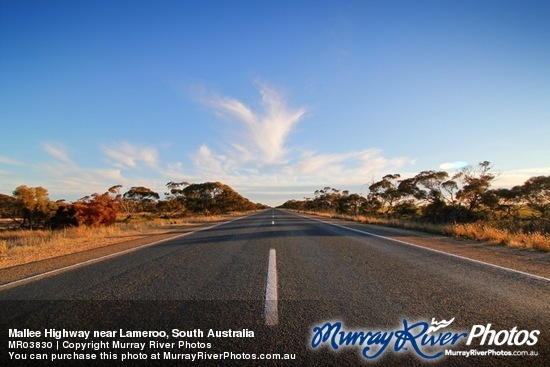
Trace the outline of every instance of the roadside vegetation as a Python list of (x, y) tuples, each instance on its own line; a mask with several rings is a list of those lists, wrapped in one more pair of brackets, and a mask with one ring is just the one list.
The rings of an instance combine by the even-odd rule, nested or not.
[(502, 244), (513, 247), (550, 251), (550, 176), (539, 176), (530, 178), (524, 184), (507, 189), (492, 189), (491, 185), (496, 176), (493, 172), (491, 162), (484, 161), (473, 167), (469, 165), (453, 176), (444, 171), (423, 171), (410, 178), (403, 178), (398, 174), (388, 174), (379, 181), (370, 183), (368, 195), (364, 196), (328, 187), (314, 192), (314, 197), (287, 201), (280, 208), (290, 209), (360, 222), (406, 228), (476, 240)]
[(107, 245), (123, 241), (135, 239), (148, 235), (180, 229), (193, 223), (219, 220), (229, 215), (236, 215), (266, 208), (265, 205), (252, 203), (228, 186), (218, 182), (211, 182), (196, 184), (168, 182), (164, 200), (160, 199), (160, 195), (147, 187), (133, 187), (122, 194), (120, 185), (112, 187), (102, 194), (95, 193), (71, 203), (62, 200), (53, 202), (49, 198), (48, 191), (42, 187), (28, 187), (23, 185), (16, 188), (11, 196), (0, 194), (0, 267), (7, 266), (8, 259), (18, 258), (15, 263), (9, 261), (11, 265)]
[[(314, 191), (314, 197), (287, 201), (281, 208), (306, 212), (360, 222), (406, 228), (516, 247), (550, 251), (550, 176), (532, 177), (523, 184), (509, 189), (492, 189), (491, 185), (496, 176), (490, 163), (485, 161), (475, 166), (466, 167), (453, 176), (444, 171), (423, 171), (411, 178), (403, 178), (398, 174), (388, 174), (379, 181), (370, 182), (366, 196), (329, 187)], [(168, 182), (163, 198), (156, 192), (146, 187), (136, 186), (123, 193), (120, 185), (112, 187), (102, 194), (96, 193), (73, 202), (49, 200), (47, 188), (19, 186), (9, 195), (0, 194), (0, 267), (5, 266), (7, 260), (16, 257), (20, 263), (101, 246), (180, 228), (194, 222), (218, 220), (223, 216), (265, 209), (265, 205), (252, 203), (228, 186), (218, 182), (191, 184), (187, 182)]]

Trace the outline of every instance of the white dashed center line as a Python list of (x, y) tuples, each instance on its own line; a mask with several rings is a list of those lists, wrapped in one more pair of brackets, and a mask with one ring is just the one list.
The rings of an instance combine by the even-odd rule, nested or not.
[(276, 252), (274, 249), (270, 249), (269, 258), (267, 280), (265, 299), (265, 308), (264, 306), (265, 321), (266, 325), (273, 326), (278, 324), (277, 289), (277, 282), (276, 259)]

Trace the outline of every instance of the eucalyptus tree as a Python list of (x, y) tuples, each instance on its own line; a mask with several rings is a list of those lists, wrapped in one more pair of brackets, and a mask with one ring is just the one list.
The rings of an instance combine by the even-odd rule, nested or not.
[(372, 202), (372, 207), (379, 207), (384, 214), (391, 214), (393, 211), (395, 206), (404, 193), (398, 189), (400, 174), (387, 174), (380, 181), (372, 183), (369, 187), (369, 192), (367, 199)]
[(14, 190), (13, 195), (14, 199), (13, 206), (14, 204), (13, 220), (20, 224), (21, 227), (27, 227), (31, 229), (38, 226), (44, 225), (51, 216), (55, 210), (55, 203), (50, 201), (47, 189), (40, 186), (38, 187), (28, 187), (24, 185), (21, 185)]
[(122, 197), (122, 204), (124, 208), (130, 214), (137, 211), (151, 211), (153, 207), (154, 202), (160, 199), (159, 194), (150, 189), (146, 187), (139, 186), (137, 187), (131, 187)]
[(521, 191), (522, 197), (526, 202), (528, 206), (533, 212), (535, 216), (546, 219), (547, 221), (550, 220), (550, 176), (535, 176), (537, 177), (532, 177), (523, 184), (520, 189)]
[(484, 161), (475, 166), (470, 166), (464, 167), (460, 173), (456, 177), (461, 181), (461, 188), (457, 193), (456, 197), (465, 207), (471, 220), (476, 219), (483, 216), (484, 205), (492, 202), (489, 189), (496, 176), (491, 172), (492, 168), (491, 162)]

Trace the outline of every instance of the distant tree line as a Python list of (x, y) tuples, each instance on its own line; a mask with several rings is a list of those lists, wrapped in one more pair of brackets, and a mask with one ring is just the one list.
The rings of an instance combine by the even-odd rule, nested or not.
[(55, 229), (79, 225), (94, 226), (109, 225), (115, 222), (120, 213), (128, 218), (138, 213), (146, 213), (167, 218), (190, 215), (213, 215), (262, 209), (267, 206), (253, 203), (236, 192), (230, 187), (219, 182), (210, 182), (195, 184), (190, 184), (186, 182), (168, 182), (164, 200), (160, 199), (160, 195), (149, 188), (143, 187), (131, 187), (128, 191), (121, 193), (122, 186), (118, 185), (110, 188), (103, 194), (96, 193), (71, 203), (61, 200), (55, 202), (50, 200), (47, 189), (40, 187), (29, 187), (22, 185), (16, 188), (11, 196), (0, 194), (0, 218), (10, 218), (19, 228), (50, 228)]
[(524, 230), (548, 233), (550, 228), (550, 176), (539, 176), (528, 179), (524, 184), (507, 189), (491, 189), (491, 185), (495, 177), (490, 162), (484, 161), (475, 166), (467, 166), (451, 177), (446, 171), (423, 171), (410, 178), (403, 178), (398, 174), (387, 174), (379, 181), (370, 183), (368, 194), (364, 196), (328, 187), (314, 192), (314, 197), (301, 200), (290, 200), (283, 204), (281, 208), (318, 212), (330, 212), (351, 215), (365, 215), (392, 218), (410, 219), (436, 223), (462, 223), (489, 220), (495, 221)]

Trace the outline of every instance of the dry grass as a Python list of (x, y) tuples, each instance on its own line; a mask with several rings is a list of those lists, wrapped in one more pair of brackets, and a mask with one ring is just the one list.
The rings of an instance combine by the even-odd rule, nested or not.
[(11, 266), (44, 259), (97, 247), (105, 246), (120, 242), (139, 238), (145, 236), (145, 229), (138, 229), (134, 224), (130, 225), (118, 225), (94, 228), (80, 227), (57, 231), (45, 230), (8, 230), (0, 232), (0, 267)]
[(510, 247), (534, 249), (549, 252), (550, 250), (550, 236), (542, 233), (535, 233), (513, 232), (507, 229), (500, 229), (485, 223), (452, 224), (440, 225), (409, 220), (389, 219), (359, 215), (344, 215), (333, 213), (323, 213), (311, 212), (309, 213), (325, 217), (334, 218), (363, 223), (389, 226), (392, 227), (423, 231), (424, 232), (444, 235), (492, 243), (502, 244)]
[(507, 229), (499, 229), (483, 223), (470, 223), (468, 224), (455, 224), (450, 226), (446, 229), (446, 233), (454, 236), (489, 242), (502, 244), (510, 247), (523, 248), (530, 248), (550, 252), (550, 236), (539, 233), (526, 233), (522, 232), (514, 233)]
[[(202, 216), (171, 219), (148, 219), (141, 217), (137, 217), (131, 220), (119, 222), (111, 226), (99, 227), (78, 227), (55, 231), (49, 230), (0, 230), (0, 268), (17, 265), (67, 254), (110, 245), (117, 243), (134, 240), (146, 236), (179, 229), (183, 226), (227, 219), (227, 216)], [(241, 213), (236, 213), (229, 216), (243, 215)]]

